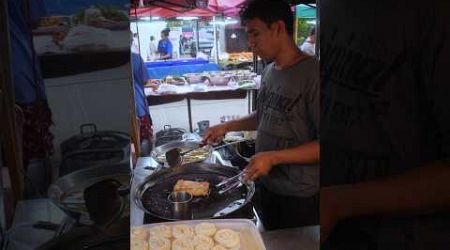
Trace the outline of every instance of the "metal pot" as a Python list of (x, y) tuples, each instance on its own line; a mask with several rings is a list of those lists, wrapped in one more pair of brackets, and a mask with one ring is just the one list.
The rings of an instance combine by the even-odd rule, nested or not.
[(187, 131), (181, 128), (173, 128), (172, 129), (170, 125), (164, 125), (164, 129), (157, 132), (156, 135), (156, 139), (155, 146), (160, 146), (168, 142), (181, 140), (184, 133), (185, 134), (186, 132)]
[(248, 141), (243, 141), (238, 143), (235, 147), (235, 151), (238, 156), (249, 162), (251, 157), (255, 154), (255, 140), (246, 140)]
[[(148, 177), (132, 193), (132, 198), (139, 208), (151, 215), (166, 220), (206, 219), (213, 218), (220, 218), (238, 210), (249, 203), (255, 191), (255, 185), (251, 181), (242, 185), (238, 188), (220, 195), (214, 186), (227, 178), (232, 177), (240, 173), (238, 169), (217, 164), (197, 163), (190, 163), (179, 167), (171, 168), (158, 172)], [(193, 197), (187, 204), (183, 204), (182, 209), (177, 208), (176, 204), (169, 199), (175, 184), (180, 179), (198, 181), (206, 181), (210, 183), (210, 187), (209, 194), (204, 197)]]

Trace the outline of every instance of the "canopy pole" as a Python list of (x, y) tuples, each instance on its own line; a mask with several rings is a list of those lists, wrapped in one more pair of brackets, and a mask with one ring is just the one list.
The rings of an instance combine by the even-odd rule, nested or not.
[(198, 54), (200, 48), (199, 43), (199, 23), (198, 19), (195, 20), (196, 34), (196, 53)]
[(216, 64), (218, 64), (219, 53), (219, 49), (217, 37), (216, 24), (216, 16), (213, 16), (213, 27), (214, 43), (215, 48), (214, 59)]
[[(136, 33), (138, 37), (137, 38), (138, 42), (137, 46), (138, 46), (139, 55), (141, 56), (140, 39), (139, 29), (138, 25), (139, 19), (137, 12), (137, 9), (135, 5), (135, 10), (136, 18), (135, 23), (136, 29)], [(134, 41), (134, 37), (132, 37), (132, 41)], [(133, 33), (132, 35), (134, 35)]]

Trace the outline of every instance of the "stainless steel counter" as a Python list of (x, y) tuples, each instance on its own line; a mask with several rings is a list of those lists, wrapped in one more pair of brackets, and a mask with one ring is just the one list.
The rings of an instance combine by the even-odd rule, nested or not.
[(315, 250), (320, 248), (320, 228), (317, 224), (317, 226), (313, 226), (297, 228), (261, 232), (261, 235), (264, 241), (267, 250)]

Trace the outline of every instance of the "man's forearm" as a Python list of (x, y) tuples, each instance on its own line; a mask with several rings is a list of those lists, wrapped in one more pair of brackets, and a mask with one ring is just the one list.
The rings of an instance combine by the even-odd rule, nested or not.
[(225, 123), (227, 132), (228, 131), (251, 131), (256, 130), (257, 126), (257, 120), (256, 111), (245, 117), (235, 120), (230, 121)]
[(314, 164), (319, 162), (320, 156), (320, 145), (318, 141), (312, 141), (293, 148), (276, 151), (272, 151), (273, 153), (274, 165), (283, 164)]
[(337, 200), (336, 204), (336, 208), (340, 213), (340, 218), (345, 218), (364, 215), (406, 213), (424, 213), (444, 209), (450, 209), (450, 166), (443, 163), (434, 163), (410, 171), (402, 175), (381, 180), (366, 182), (356, 184), (322, 188)]

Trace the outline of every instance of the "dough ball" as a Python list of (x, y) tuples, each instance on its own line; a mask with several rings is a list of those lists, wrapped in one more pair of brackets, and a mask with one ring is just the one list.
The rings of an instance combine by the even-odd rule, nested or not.
[(194, 231), (192, 227), (187, 225), (181, 224), (180, 225), (176, 225), (173, 227), (172, 236), (177, 239), (181, 239), (186, 238), (190, 239), (194, 237)]
[(200, 223), (195, 226), (195, 231), (197, 235), (203, 235), (211, 237), (214, 236), (214, 235), (216, 231), (216, 226), (212, 223)]
[(239, 247), (240, 243), (240, 240), (239, 233), (230, 229), (221, 229), (217, 231), (214, 237), (214, 240), (221, 245), (227, 248), (232, 248)]
[(210, 250), (229, 250), (227, 249), (221, 245), (220, 244), (215, 246)]
[(170, 238), (171, 236), (171, 229), (169, 226), (165, 225), (159, 225), (161, 226), (157, 226), (150, 228), (149, 232), (150, 236), (150, 238), (153, 237), (159, 237)]
[(194, 246), (202, 245), (206, 245), (210, 247), (210, 248), (214, 246), (214, 240), (211, 238), (207, 236), (203, 235), (196, 235), (195, 237), (194, 235), (193, 242)]
[(210, 250), (212, 249), (211, 246), (210, 246), (207, 244), (200, 244), (196, 246), (195, 249), (196, 250)]
[(133, 250), (148, 250), (149, 248), (148, 242), (146, 241), (134, 239), (131, 239), (130, 245), (130, 249)]
[(147, 241), (148, 239), (148, 234), (147, 229), (143, 228), (132, 228), (131, 230), (130, 239), (133, 240), (133, 239), (136, 240)]
[(172, 244), (172, 250), (194, 250), (194, 245), (192, 241), (192, 239), (188, 238), (178, 238), (174, 240)]

